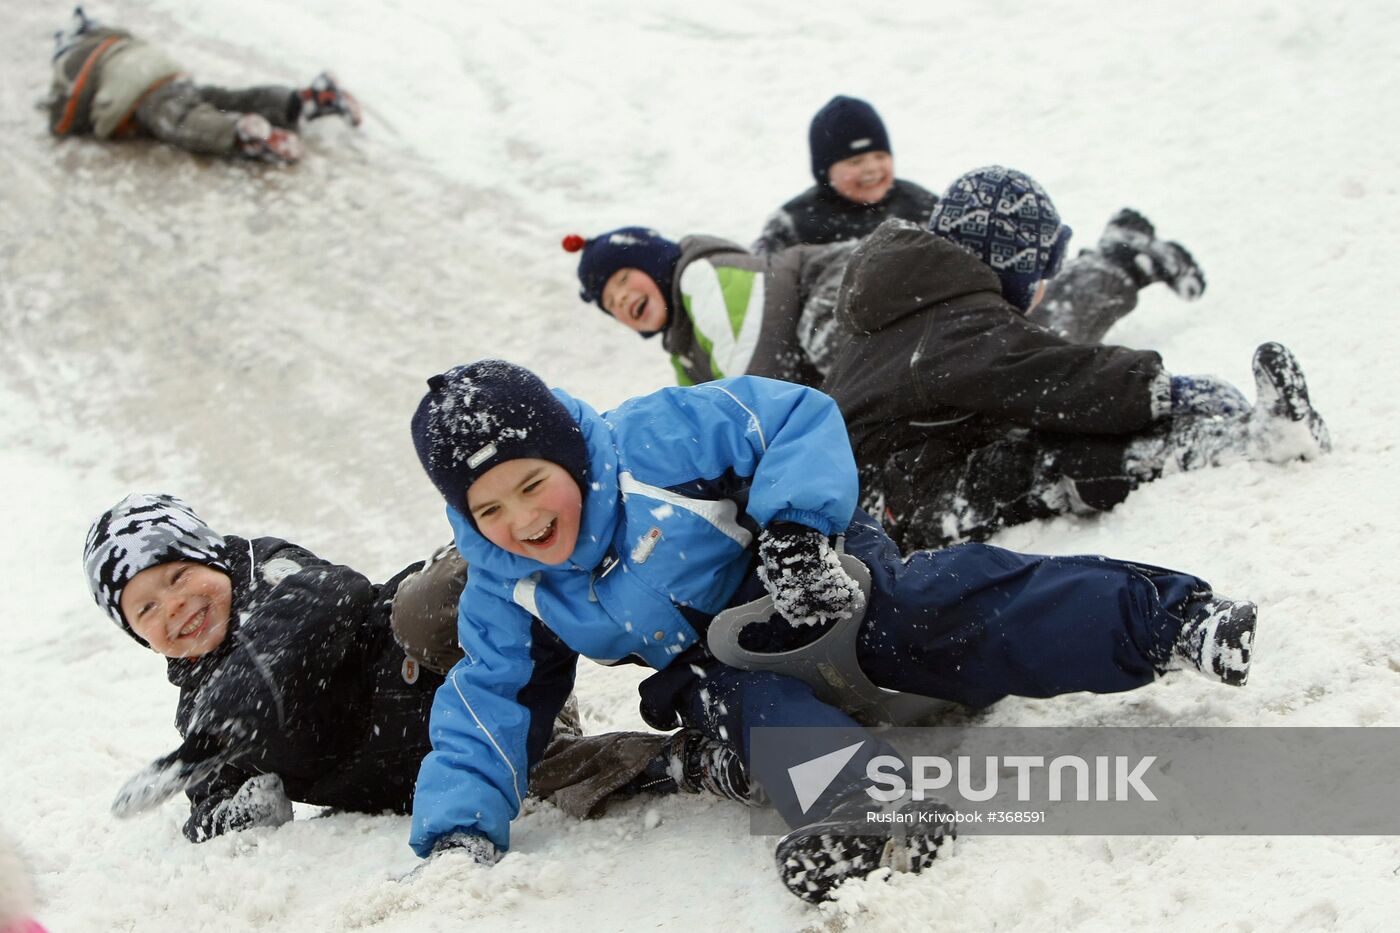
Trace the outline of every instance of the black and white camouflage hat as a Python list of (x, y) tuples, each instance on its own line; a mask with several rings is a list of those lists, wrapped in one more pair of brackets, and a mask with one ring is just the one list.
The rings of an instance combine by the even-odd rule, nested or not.
[(123, 499), (94, 522), (88, 534), (84, 550), (84, 565), (90, 589), (97, 604), (122, 628), (140, 641), (121, 614), (120, 602), (124, 587), (140, 572), (151, 567), (175, 561), (192, 561), (228, 573), (225, 539), (206, 525), (185, 502), (174, 496), (163, 494), (133, 494)]

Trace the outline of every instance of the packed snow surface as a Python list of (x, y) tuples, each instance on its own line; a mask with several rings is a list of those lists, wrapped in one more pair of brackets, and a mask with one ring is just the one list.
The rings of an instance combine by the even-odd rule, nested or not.
[[(1135, 206), (1203, 263), (1209, 290), (1192, 305), (1155, 286), (1108, 340), (1160, 350), (1172, 372), (1218, 374), (1251, 391), (1250, 352), (1272, 338), (1296, 351), (1337, 448), (1316, 464), (1242, 465), (1166, 478), (1099, 520), (1059, 520), (1010, 530), (997, 543), (1027, 551), (1105, 553), (1189, 570), (1261, 606), (1258, 650), (1249, 687), (1236, 691), (1181, 674), (1130, 695), (1002, 702), (978, 722), (1038, 725), (1400, 726), (1397, 450), (1400, 326), (1395, 287), (1400, 7), (1382, 0), (1337, 4), (1074, 3), (626, 2), (402, 3), (371, 0), (108, 0), (87, 11), (161, 43), (209, 83), (298, 83), (331, 66), (368, 113), (358, 133), (334, 119), (309, 126), (305, 162), (288, 170), (202, 159), (146, 143), (54, 142), (34, 104), (47, 87), (49, 38), (71, 5), (0, 0), (0, 129), (0, 529), (0, 822), (33, 872), (39, 916), (52, 930), (645, 929), (684, 924), (694, 929), (1391, 929), (1400, 903), (1400, 842), (1393, 838), (967, 838), (929, 874), (847, 885), (837, 903), (816, 910), (787, 895), (772, 870), (772, 839), (750, 837), (739, 807), (698, 797), (632, 801), (587, 824), (540, 804), (516, 822), (512, 853), (494, 869), (434, 862), (411, 881), (406, 818), (302, 812), (294, 823), (190, 845), (180, 836), (181, 802), (120, 822), (107, 809), (122, 780), (177, 742), (164, 663), (135, 647), (90, 601), (79, 559), (89, 521), (129, 491), (175, 492), (224, 532), (279, 535), (381, 580), (450, 537), (439, 499), (415, 462), (407, 422), (429, 375), (482, 356), (505, 356), (603, 408), (671, 381), (664, 354), (577, 300), (576, 263), (559, 238), (633, 224), (750, 242), (771, 210), (807, 186), (806, 121), (836, 92), (873, 100), (890, 128), (898, 174), (937, 190), (969, 168), (1000, 162), (1028, 171), (1048, 189), (1083, 246), (1120, 205)], [(634, 672), (582, 664), (579, 692), (588, 729), (638, 728)]]

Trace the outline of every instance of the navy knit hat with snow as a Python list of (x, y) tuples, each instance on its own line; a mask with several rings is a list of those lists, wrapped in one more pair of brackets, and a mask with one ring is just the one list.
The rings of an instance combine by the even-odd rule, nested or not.
[(877, 151), (892, 152), (887, 132), (879, 115), (869, 103), (859, 99), (837, 95), (821, 108), (814, 117), (809, 128), (809, 141), (812, 173), (819, 186), (829, 187), (829, 169), (836, 162), (868, 152)]
[(412, 418), (412, 438), (422, 466), (447, 503), (470, 519), (465, 493), (473, 482), (492, 468), (512, 459), (533, 458), (554, 462), (566, 470), (582, 490), (586, 490), (588, 451), (580, 426), (540, 378), (523, 367), (500, 360), (485, 360), (457, 367), (428, 379), (429, 388)]
[(935, 206), (929, 221), (929, 230), (964, 247), (990, 266), (1000, 279), (1004, 298), (1022, 311), (1029, 310), (1037, 283), (1058, 273), (1072, 229), (1063, 223), (1048, 195), (1040, 185), (1024, 173), (996, 165), (971, 171), (956, 180)]
[(576, 235), (564, 237), (563, 246), (567, 252), (582, 252), (578, 266), (578, 277), (581, 285), (580, 296), (583, 301), (596, 303), (602, 309), (602, 292), (609, 278), (622, 268), (637, 268), (655, 281), (662, 295), (669, 299), (674, 272), (681, 254), (680, 244), (663, 238), (656, 230), (640, 227), (624, 227), (600, 235), (589, 240)]
[(90, 590), (97, 604), (132, 637), (145, 644), (128, 625), (121, 612), (120, 603), (124, 587), (140, 572), (154, 566), (177, 561), (188, 561), (205, 565), (229, 574), (225, 539), (207, 526), (185, 502), (173, 496), (162, 494), (135, 494), (124, 498), (95, 521), (87, 535), (83, 559)]

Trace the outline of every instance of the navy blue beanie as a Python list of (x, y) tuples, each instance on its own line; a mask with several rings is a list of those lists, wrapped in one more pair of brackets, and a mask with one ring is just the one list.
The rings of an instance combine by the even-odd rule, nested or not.
[(563, 246), (567, 252), (582, 252), (578, 266), (578, 277), (581, 285), (580, 296), (583, 301), (595, 303), (602, 310), (602, 292), (609, 278), (622, 268), (637, 268), (655, 281), (663, 297), (669, 302), (674, 272), (681, 255), (680, 244), (663, 238), (656, 230), (640, 227), (624, 227), (602, 234), (589, 240), (576, 235), (564, 237)]
[(930, 231), (966, 248), (994, 270), (999, 277), (1004, 298), (1023, 312), (1029, 309), (1038, 282), (1051, 278), (1059, 271), (1072, 230), (1062, 222), (1045, 189), (1023, 172), (991, 165), (968, 173), (958, 178), (936, 204), (928, 224)]
[(566, 470), (586, 495), (588, 449), (579, 424), (536, 374), (520, 366), (499, 360), (484, 360), (452, 369), (428, 379), (429, 388), (413, 416), (411, 426), (413, 442), (423, 468), (446, 501), (470, 520), (465, 494), (472, 483), (490, 469), (511, 459), (532, 458), (554, 462)]
[(809, 140), (812, 173), (819, 186), (829, 186), (829, 169), (836, 162), (868, 152), (877, 151), (892, 152), (887, 132), (879, 115), (869, 103), (859, 99), (838, 95), (821, 108), (813, 118), (809, 130)]

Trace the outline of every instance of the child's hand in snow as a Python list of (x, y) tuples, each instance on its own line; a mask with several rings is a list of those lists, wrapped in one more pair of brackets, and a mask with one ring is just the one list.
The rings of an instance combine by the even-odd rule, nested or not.
[(863, 608), (863, 596), (858, 585), (841, 566), (838, 554), (825, 535), (811, 528), (796, 523), (774, 522), (759, 535), (760, 577), (771, 595), (780, 614), (794, 625), (822, 624), (859, 615)]
[(425, 861), (403, 877), (402, 882), (414, 882), (431, 864), (443, 859), (458, 861), (467, 859), (483, 867), (490, 867), (500, 860), (502, 854), (491, 841), (485, 837), (462, 832), (457, 832), (440, 838), (436, 843), (432, 852)]

